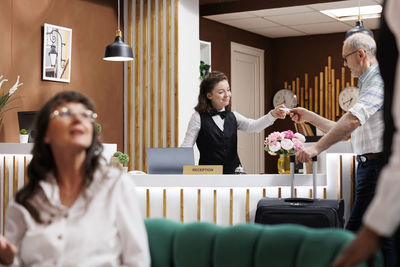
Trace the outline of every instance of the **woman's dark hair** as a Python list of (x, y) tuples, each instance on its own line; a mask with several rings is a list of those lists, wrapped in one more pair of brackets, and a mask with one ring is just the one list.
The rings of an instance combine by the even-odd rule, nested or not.
[[(40, 218), (39, 213), (34, 206), (30, 203), (30, 199), (37, 193), (39, 192), (39, 183), (41, 180), (45, 180), (48, 173), (52, 172), (57, 176), (57, 169), (50, 146), (51, 145), (45, 143), (45, 138), (48, 127), (51, 112), (57, 107), (64, 103), (80, 103), (87, 107), (90, 110), (95, 111), (93, 103), (85, 96), (79, 92), (71, 91), (66, 91), (58, 94), (51, 98), (41, 109), (36, 116), (34, 129), (35, 133), (34, 144), (32, 152), (33, 156), (28, 167), (28, 182), (16, 195), (16, 202), (25, 207), (36, 221), (40, 223), (42, 222)], [(91, 145), (86, 150), (86, 158), (83, 164), (83, 169), (82, 169), (84, 180), (82, 185), (87, 186), (92, 182), (94, 172), (99, 165), (103, 147), (98, 138), (98, 134), (95, 127), (95, 122), (93, 122), (93, 136)]]
[[(195, 112), (196, 111), (201, 114), (203, 113), (210, 114), (213, 107), (211, 101), (207, 98), (207, 94), (210, 93), (214, 89), (215, 85), (224, 80), (228, 80), (225, 74), (221, 72), (217, 71), (214, 71), (207, 74), (202, 81), (200, 85), (200, 90), (198, 98), (198, 103), (195, 108)], [(229, 103), (229, 105), (224, 109), (231, 112), (231, 103)]]

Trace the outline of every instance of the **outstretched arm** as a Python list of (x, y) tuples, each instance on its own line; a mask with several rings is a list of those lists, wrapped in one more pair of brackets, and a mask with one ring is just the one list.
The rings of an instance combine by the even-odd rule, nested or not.
[(313, 112), (303, 108), (300, 107), (291, 109), (289, 114), (292, 120), (297, 123), (308, 122), (312, 124), (321, 130), (326, 133), (337, 124), (335, 122), (327, 119)]

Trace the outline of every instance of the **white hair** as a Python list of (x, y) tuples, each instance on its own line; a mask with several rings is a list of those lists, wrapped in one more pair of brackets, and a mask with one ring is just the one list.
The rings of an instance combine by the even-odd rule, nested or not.
[(376, 54), (376, 43), (374, 39), (370, 36), (364, 33), (354, 33), (343, 42), (348, 45), (351, 51), (356, 51), (354, 50), (360, 49), (364, 50), (367, 54), (375, 56)]

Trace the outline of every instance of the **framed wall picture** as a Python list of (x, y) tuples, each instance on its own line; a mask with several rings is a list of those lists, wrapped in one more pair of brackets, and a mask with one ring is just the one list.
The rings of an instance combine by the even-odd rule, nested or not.
[(43, 45), (43, 62), (42, 79), (46, 80), (70, 83), (71, 61), (72, 30), (73, 29), (53, 25), (49, 24), (44, 24)]

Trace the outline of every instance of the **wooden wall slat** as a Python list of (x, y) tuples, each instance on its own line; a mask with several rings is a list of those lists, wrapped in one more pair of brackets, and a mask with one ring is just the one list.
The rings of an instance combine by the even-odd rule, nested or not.
[(156, 0), (151, 0), (150, 5), (151, 5), (150, 22), (150, 69), (151, 67), (150, 76), (150, 147), (155, 147), (155, 114), (156, 106), (155, 99), (156, 91), (155, 85), (156, 73), (155, 50), (155, 46), (156, 36), (155, 32), (156, 16), (155, 6), (156, 4)]
[[(133, 72), (132, 67), (133, 69), (133, 62), (129, 60), (128, 64), (127, 91), (127, 132), (126, 130), (127, 136), (127, 152), (130, 158), (133, 159), (132, 151), (133, 139), (132, 141), (133, 127), (133, 118), (132, 114), (133, 106), (133, 82), (132, 78)], [(127, 38), (129, 46), (133, 48), (133, 36), (132, 32), (133, 28), (132, 17), (132, 1), (128, 1), (128, 29)], [(134, 169), (134, 161), (130, 160), (128, 164), (128, 169)], [(133, 56), (136, 58), (137, 53)]]
[(13, 195), (14, 197), (17, 192), (18, 188), (18, 160), (15, 155), (14, 157), (13, 155)]
[(167, 17), (166, 37), (167, 40), (166, 45), (166, 60), (167, 64), (166, 69), (166, 90), (167, 108), (166, 106), (167, 114), (166, 122), (167, 138), (167, 147), (171, 147), (172, 128), (171, 125), (171, 113), (172, 109), (171, 104), (171, 19), (170, 21), (171, 15), (171, 0), (166, 0), (166, 6), (167, 12), (166, 19)]
[(135, 53), (136, 57), (135, 62), (135, 113), (135, 137), (134, 135), (135, 142), (134, 146), (135, 150), (134, 159), (135, 164), (134, 165), (134, 169), (141, 170), (140, 159), (140, 78), (139, 80), (140, 74), (140, 60), (141, 62), (140, 47), (142, 46), (140, 42), (140, 33), (141, 29), (140, 0), (136, 0), (135, 19), (135, 37), (136, 41), (135, 48)]
[[(163, 110), (164, 106), (163, 95), (164, 90), (163, 83), (164, 74), (163, 45), (163, 38), (158, 38), (158, 147), (164, 147), (164, 138), (163, 131), (164, 133), (163, 124), (164, 120), (163, 119)], [(163, 26), (164, 10), (163, 1), (158, 0), (158, 37), (162, 37), (164, 33)]]
[(178, 0), (174, 0), (174, 108), (175, 106), (174, 115), (174, 146), (177, 147), (179, 146), (178, 141), (179, 143), (179, 65), (178, 46), (179, 36), (178, 21), (179, 15), (178, 17), (179, 12), (178, 7)]
[(143, 0), (143, 54), (142, 81), (143, 85), (142, 90), (142, 100), (143, 98), (142, 105), (142, 165), (143, 170), (147, 170), (147, 150), (146, 152), (148, 141), (148, 83), (148, 26), (148, 0)]

